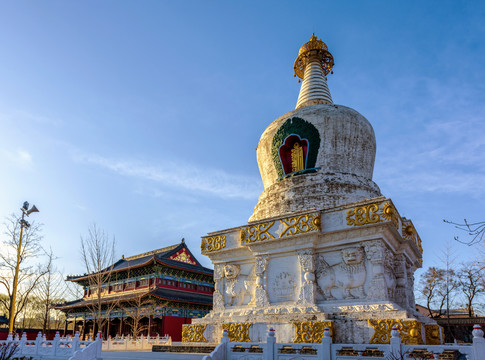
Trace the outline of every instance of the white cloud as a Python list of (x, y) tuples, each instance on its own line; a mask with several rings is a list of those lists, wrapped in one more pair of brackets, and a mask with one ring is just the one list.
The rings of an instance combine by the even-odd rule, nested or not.
[(32, 163), (32, 156), (28, 151), (21, 149), (16, 150), (12, 151), (4, 149), (0, 149), (0, 156), (2, 157), (8, 161), (19, 167), (24, 167), (22, 168), (29, 167)]
[(131, 160), (115, 159), (108, 158), (96, 155), (79, 155), (74, 158), (81, 162), (98, 165), (121, 175), (140, 179), (155, 182), (167, 187), (173, 187), (205, 194), (214, 195), (223, 198), (228, 198), (257, 199), (262, 190), (261, 181), (255, 178), (230, 174), (218, 169), (201, 168), (194, 165), (180, 162), (168, 161), (158, 164), (147, 164)]
[[(376, 165), (376, 181), (390, 189), (418, 192), (451, 193), (480, 197), (485, 195), (485, 161), (483, 161), (485, 152), (485, 106), (479, 99), (484, 89), (469, 87), (465, 84), (450, 83), (447, 79), (415, 79), (414, 83), (425, 84), (421, 89), (422, 96), (417, 107), (399, 115), (399, 121), (406, 121), (406, 118), (412, 118), (416, 129), (412, 134), (408, 133), (394, 134), (388, 141), (384, 140), (377, 146), (385, 149), (378, 153)], [(412, 92), (413, 85), (408, 90)]]

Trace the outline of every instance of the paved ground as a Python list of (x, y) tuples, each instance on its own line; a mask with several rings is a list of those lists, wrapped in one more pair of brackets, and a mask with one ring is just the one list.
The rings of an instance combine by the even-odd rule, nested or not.
[(128, 352), (116, 351), (102, 351), (102, 360), (112, 360), (116, 359), (127, 360), (139, 360), (150, 359), (173, 360), (202, 360), (202, 357), (207, 354), (174, 353), (155, 352), (147, 351), (138, 352), (132, 351)]

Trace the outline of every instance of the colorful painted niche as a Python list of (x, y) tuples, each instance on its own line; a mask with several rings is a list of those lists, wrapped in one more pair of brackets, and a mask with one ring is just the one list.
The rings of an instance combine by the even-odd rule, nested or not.
[(309, 172), (311, 170), (315, 170), (315, 165), (320, 145), (320, 137), (318, 131), (314, 125), (298, 117), (294, 117), (285, 121), (275, 134), (273, 138), (272, 151), (273, 160), (280, 180), (290, 175), (297, 175)]

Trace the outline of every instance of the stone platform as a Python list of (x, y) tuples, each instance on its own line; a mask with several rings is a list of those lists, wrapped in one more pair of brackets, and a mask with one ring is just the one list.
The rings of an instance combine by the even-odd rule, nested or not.
[(214, 310), (203, 319), (194, 319), (192, 325), (184, 325), (183, 341), (217, 343), (223, 330), (227, 328), (232, 341), (263, 341), (270, 328), (275, 328), (277, 342), (308, 342), (308, 335), (320, 339), (325, 327), (329, 327), (336, 342), (369, 343), (381, 343), (389, 338), (392, 326), (398, 324), (402, 329), (404, 341), (410, 343), (440, 343), (440, 332), (433, 321), (420, 315), (416, 310), (413, 290), (415, 269), (421, 266), (422, 247), (420, 239), (411, 221), (401, 216), (390, 199), (383, 196), (323, 210), (297, 213), (248, 223), (244, 226), (212, 233), (202, 239), (202, 251), (214, 264)]

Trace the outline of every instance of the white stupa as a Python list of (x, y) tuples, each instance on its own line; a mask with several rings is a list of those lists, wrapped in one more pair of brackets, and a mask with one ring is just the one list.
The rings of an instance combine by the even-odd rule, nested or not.
[(378, 187), (372, 180), (376, 148), (375, 136), (371, 124), (355, 110), (333, 103), (326, 79), (334, 64), (333, 58), (324, 42), (313, 36), (301, 48), (294, 67), (296, 75), (303, 79), (296, 109), (274, 120), (262, 134), (257, 150), (257, 158), (264, 186), (264, 190), (248, 223), (240, 227), (213, 232), (202, 238), (202, 253), (208, 256), (214, 264), (214, 309), (204, 318), (194, 320), (192, 325), (185, 325), (183, 332), (184, 342), (218, 342), (223, 328), (229, 329), (230, 339), (238, 341), (263, 341), (270, 327), (276, 329), (277, 342), (320, 342), (325, 325), (331, 328), (335, 342), (358, 343), (380, 343), (389, 341), (392, 326), (397, 324), (401, 327), (402, 341), (409, 343), (440, 343), (439, 327), (429, 319), (421, 317), (415, 310), (414, 287), (414, 272), (422, 263), (421, 241), (411, 221), (401, 217), (390, 199), (382, 196)]

